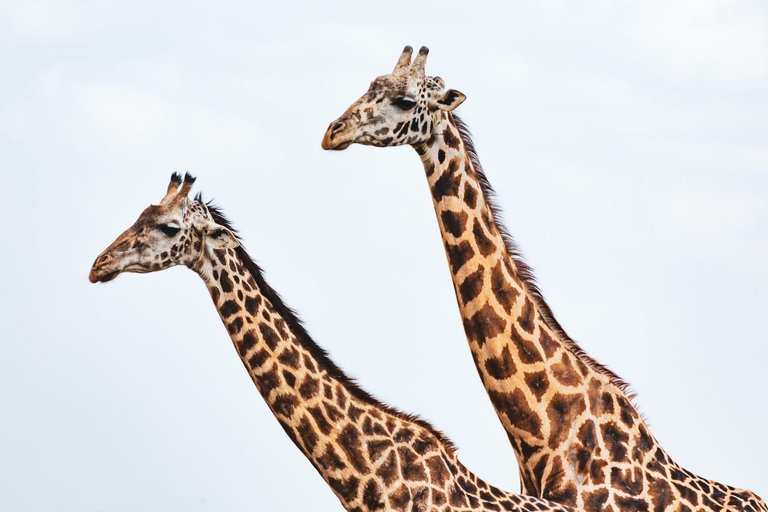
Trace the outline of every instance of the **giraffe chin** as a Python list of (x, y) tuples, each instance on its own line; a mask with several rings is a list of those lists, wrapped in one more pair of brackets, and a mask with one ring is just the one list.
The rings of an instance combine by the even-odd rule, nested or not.
[(326, 150), (337, 151), (341, 151), (346, 149), (354, 143), (354, 140), (349, 140), (338, 142), (327, 140), (323, 140), (322, 148)]

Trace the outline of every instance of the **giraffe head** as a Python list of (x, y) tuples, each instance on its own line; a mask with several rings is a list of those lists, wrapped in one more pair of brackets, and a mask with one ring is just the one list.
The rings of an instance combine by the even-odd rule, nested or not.
[(179, 174), (173, 173), (167, 191), (159, 205), (151, 205), (143, 211), (136, 222), (124, 232), (104, 251), (96, 259), (90, 271), (89, 278), (91, 282), (109, 282), (122, 272), (147, 273), (161, 270), (177, 265), (192, 267), (201, 259), (210, 255), (210, 250), (234, 247), (239, 245), (237, 238), (229, 229), (214, 222), (205, 204), (197, 199), (189, 199), (188, 194), (196, 179), (187, 173), (183, 179)]
[(329, 126), (322, 141), (322, 148), (330, 150), (342, 150), (355, 143), (381, 147), (403, 145), (417, 145), (429, 140), (442, 117), (460, 105), (466, 98), (464, 94), (453, 89), (445, 89), (442, 78), (425, 76), (425, 64), (429, 49), (423, 46), (411, 63), (412, 47), (406, 46), (391, 74), (380, 76), (373, 81), (365, 94), (348, 108), (346, 112)]

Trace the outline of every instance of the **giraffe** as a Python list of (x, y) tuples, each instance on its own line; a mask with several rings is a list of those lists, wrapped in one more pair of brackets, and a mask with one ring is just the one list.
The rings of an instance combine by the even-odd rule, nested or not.
[(284, 431), (326, 481), (347, 511), (361, 512), (388, 511), (415, 512), (504, 511), (521, 512), (576, 512), (568, 507), (529, 496), (510, 494), (486, 483), (464, 467), (457, 458), (452, 443), (428, 422), (380, 403), (348, 377), (310, 337), (297, 317), (265, 280), (261, 270), (244, 249), (229, 221), (217, 207), (203, 201), (199, 193), (193, 200), (187, 196), (196, 178), (174, 174), (160, 205), (152, 205), (95, 260), (88, 279), (92, 282), (109, 282), (123, 272), (148, 273), (184, 264), (203, 279), (246, 370)]
[(562, 329), (544, 300), (518, 250), (500, 220), (500, 212), (494, 203), (494, 192), (479, 162), (468, 128), (453, 112), (465, 99), (464, 93), (446, 88), (442, 78), (424, 76), (428, 48), (422, 47), (412, 62), (412, 47), (405, 47), (392, 73), (374, 79), (367, 92), (327, 129), (321, 144), (325, 150), (342, 150), (355, 143), (380, 147), (411, 145), (420, 156), (428, 182), (469, 347), (482, 382), (505, 429), (518, 461), (522, 492), (593, 512), (640, 511), (644, 512), (733, 511), (768, 511), (765, 502), (752, 493), (698, 477), (674, 462), (655, 439), (633, 405), (627, 384), (609, 369), (588, 356)]

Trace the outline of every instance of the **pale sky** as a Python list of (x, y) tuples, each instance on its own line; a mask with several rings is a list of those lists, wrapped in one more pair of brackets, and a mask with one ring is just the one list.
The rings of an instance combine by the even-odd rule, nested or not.
[(768, 3), (736, 1), (591, 2), (589, 8), (569, 2), (231, 2), (95, 2), (0, 0), (0, 184), (3, 190), (2, 354), (0, 369), (0, 510), (14, 512), (254, 511), (338, 511), (342, 508), (326, 484), (283, 433), (248, 377), (201, 281), (185, 267), (150, 275), (126, 275), (107, 285), (91, 285), (86, 278), (91, 262), (148, 204), (160, 201), (171, 171), (188, 171), (198, 176), (198, 189), (225, 209), (270, 282), (303, 318), (311, 334), (366, 390), (403, 410), (420, 414), (456, 441), (460, 459), (481, 478), (511, 491), (519, 490), (515, 458), (478, 378), (465, 340), (421, 163), (414, 150), (353, 147), (341, 154), (321, 151), (324, 129), (381, 74), (390, 72), (404, 44), (430, 46), (427, 74), (438, 75), (469, 98), (458, 110), (473, 131), (480, 157), (514, 234), (558, 320), (588, 353), (631, 382), (654, 435), (681, 465), (703, 476), (768, 496), (768, 399), (766, 393), (768, 262)]

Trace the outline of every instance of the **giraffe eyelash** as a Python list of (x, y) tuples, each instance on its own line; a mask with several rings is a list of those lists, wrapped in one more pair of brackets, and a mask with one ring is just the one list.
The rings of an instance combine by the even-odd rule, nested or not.
[(399, 108), (403, 110), (409, 110), (413, 108), (416, 104), (416, 100), (413, 99), (406, 96), (398, 99), (394, 100), (393, 104)]
[(180, 231), (180, 227), (175, 225), (167, 224), (159, 224), (157, 227), (165, 234), (170, 237), (175, 236)]

